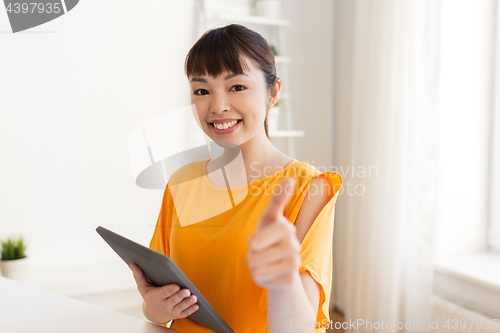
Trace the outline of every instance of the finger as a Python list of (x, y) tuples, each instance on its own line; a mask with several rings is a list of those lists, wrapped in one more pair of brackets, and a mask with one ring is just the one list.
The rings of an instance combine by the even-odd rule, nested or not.
[(294, 282), (294, 278), (292, 274), (286, 274), (288, 275), (283, 275), (271, 280), (267, 282), (265, 282), (265, 284), (264, 288), (276, 290), (277, 289), (283, 289), (287, 288)]
[(189, 289), (182, 289), (180, 290), (171, 296), (167, 299), (169, 305), (172, 310), (180, 303), (185, 299), (188, 299), (191, 295), (191, 293)]
[(141, 295), (145, 292), (150, 288), (154, 286), (148, 283), (144, 277), (144, 276), (141, 269), (136, 265), (132, 264), (128, 267), (132, 270), (134, 279), (135, 279), (137, 285), (140, 293), (141, 293)]
[(269, 203), (260, 218), (258, 223), (257, 228), (263, 227), (271, 222), (277, 218), (278, 216), (283, 215), (284, 210), (291, 197), (292, 196), (295, 184), (295, 179), (291, 177), (288, 177), (283, 180), (276, 186), (273, 189), (273, 195)]
[(281, 242), (269, 248), (265, 251), (254, 252), (250, 251), (247, 254), (247, 259), (246, 257), (248, 267), (251, 268), (257, 267), (261, 265), (269, 264), (300, 253), (300, 243), (296, 242)]
[(167, 285), (160, 287), (159, 291), (161, 295), (164, 299), (168, 298), (177, 293), (181, 289), (178, 285), (174, 284), (170, 284), (168, 285)]
[(283, 215), (275, 220), (276, 222), (268, 225), (264, 227), (260, 228), (252, 235), (247, 240), (249, 249), (254, 252), (262, 251), (271, 247), (278, 243), (283, 241), (287, 238), (292, 234), (296, 235), (295, 226), (291, 223)]
[(276, 263), (271, 264), (262, 266), (252, 270), (252, 276), (258, 283), (265, 284), (275, 279), (284, 275), (288, 275), (298, 270), (301, 263), (301, 259), (297, 256), (293, 256), (282, 260)]
[(182, 317), (186, 317), (195, 312), (199, 309), (199, 305), (197, 304), (193, 304), (181, 312), (180, 314)]
[(174, 307), (173, 312), (177, 312), (181, 315), (183, 315), (187, 312), (186, 316), (190, 314), (192, 310), (199, 308), (199, 305), (197, 304), (196, 303), (198, 299), (195, 295), (191, 295), (191, 296), (185, 298)]

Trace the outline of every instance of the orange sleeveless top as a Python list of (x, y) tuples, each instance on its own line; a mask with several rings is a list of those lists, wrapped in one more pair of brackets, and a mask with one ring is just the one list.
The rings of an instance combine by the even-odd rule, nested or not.
[[(324, 332), (329, 323), (329, 307), (332, 278), (332, 243), (335, 205), (343, 180), (336, 172), (321, 172), (310, 164), (294, 160), (281, 170), (266, 177), (246, 185), (228, 190), (215, 187), (209, 180), (206, 173), (206, 165), (210, 160), (198, 161), (183, 166), (172, 175), (165, 189), (161, 208), (155, 230), (149, 247), (170, 257), (188, 277), (228, 324), (237, 333), (267, 333), (267, 290), (256, 285), (251, 278), (250, 272), (246, 264), (245, 256), (248, 250), (247, 239), (255, 230), (259, 218), (271, 198), (273, 187), (286, 177), (294, 177), (296, 181), (296, 188), (284, 211), (284, 216), (294, 224), (300, 208), (307, 193), (313, 177), (324, 176), (331, 182), (330, 198), (313, 223), (302, 242), (301, 258), (302, 262), (299, 272), (309, 271), (314, 280), (320, 285), (320, 300), (314, 333)], [(170, 327), (182, 333), (201, 333), (213, 332), (188, 318), (174, 319)]]

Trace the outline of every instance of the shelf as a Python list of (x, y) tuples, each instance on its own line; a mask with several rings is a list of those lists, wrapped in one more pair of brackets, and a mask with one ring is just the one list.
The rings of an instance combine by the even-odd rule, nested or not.
[(275, 131), (269, 131), (269, 136), (272, 137), (303, 137), (305, 134), (303, 130), (277, 130)]
[(290, 25), (290, 20), (268, 18), (266, 17), (245, 15), (241, 15), (229, 13), (218, 13), (209, 21), (213, 22), (228, 21), (232, 21), (235, 23), (240, 23), (257, 24), (275, 26), (280, 26), (284, 27)]

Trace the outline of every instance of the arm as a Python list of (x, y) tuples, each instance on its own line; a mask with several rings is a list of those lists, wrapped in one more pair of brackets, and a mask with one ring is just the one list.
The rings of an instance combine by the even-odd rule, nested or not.
[[(288, 328), (295, 327), (292, 332), (301, 332), (298, 325), (300, 322), (305, 323), (309, 322), (314, 327), (318, 311), (320, 295), (320, 287), (317, 282), (313, 279), (309, 272), (305, 271), (299, 274), (298, 271), (294, 276), (293, 283), (286, 289), (272, 289), (268, 290), (268, 328), (270, 333), (279, 332), (283, 332), (283, 326)], [(330, 192), (321, 190), (326, 186), (329, 188), (329, 181), (323, 177), (312, 178), (310, 189), (303, 202), (300, 209), (295, 223), (297, 238), (301, 243), (314, 221), (330, 198)], [(304, 332), (311, 332), (313, 329), (305, 329)], [(292, 319), (296, 326), (290, 325)]]
[(309, 301), (309, 297), (305, 290), (303, 281), (307, 279), (307, 275), (312, 281), (312, 287), (317, 289), (309, 289), (312, 294), (316, 293), (319, 301), (319, 292), (317, 288), (316, 283), (308, 273), (304, 272), (299, 275), (298, 272), (295, 272), (293, 282), (285, 288), (281, 289), (268, 289), (267, 300), (268, 304), (267, 309), (267, 324), (269, 333), (296, 332), (313, 332), (314, 330), (317, 313), (313, 308)]

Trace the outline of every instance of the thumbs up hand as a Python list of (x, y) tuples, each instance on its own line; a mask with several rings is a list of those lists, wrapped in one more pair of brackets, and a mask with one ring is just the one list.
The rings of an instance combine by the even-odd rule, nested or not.
[(300, 257), (301, 246), (296, 234), (296, 228), (283, 214), (284, 209), (289, 201), (295, 187), (295, 179), (290, 177), (285, 179), (281, 182), (259, 220), (255, 232), (249, 237), (247, 241), (249, 248), (246, 257), (246, 261), (252, 278), (256, 284), (263, 288), (274, 289), (279, 289), (285, 287), (299, 277), (298, 270), (301, 264), (301, 255)]

